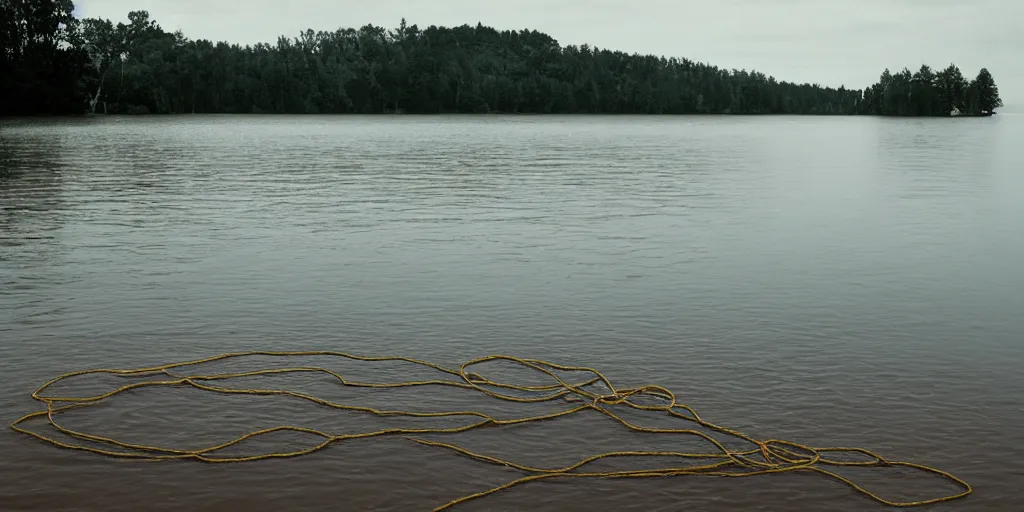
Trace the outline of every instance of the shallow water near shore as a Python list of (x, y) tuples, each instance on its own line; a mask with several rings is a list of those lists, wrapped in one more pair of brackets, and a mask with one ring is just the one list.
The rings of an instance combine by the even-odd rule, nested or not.
[[(933, 510), (1014, 510), (1024, 467), (1024, 265), (1024, 115), (967, 119), (893, 119), (834, 117), (376, 116), (205, 116), (1, 121), (0, 126), (0, 408), (7, 422), (40, 407), (28, 397), (39, 384), (63, 372), (96, 367), (140, 367), (243, 350), (332, 350), (364, 355), (404, 355), (451, 366), (492, 353), (597, 367), (620, 385), (658, 384), (670, 389), (707, 419), (752, 435), (820, 446), (858, 446), (952, 472), (974, 485), (976, 494)], [(0, 434), (0, 508), (7, 510), (424, 510), (523, 475), (397, 437), (344, 442), (307, 457), (232, 465), (127, 461), (62, 450), (7, 430)], [(838, 482), (811, 473), (740, 479), (695, 477), (537, 482), (469, 503), (459, 510), (884, 510)], [(338, 431), (380, 428), (388, 422), (277, 398), (224, 397), (180, 388), (128, 394), (68, 418), (68, 424), (151, 443), (195, 447), (279, 423), (318, 425)], [(551, 467), (609, 450), (695, 448), (626, 431), (596, 414), (535, 425), (476, 431), (459, 439), (468, 449)], [(423, 389), (346, 394), (327, 381), (308, 378), (289, 383), (344, 400), (397, 409), (485, 408), (499, 415), (520, 416), (521, 406), (465, 398), (453, 390)], [(943, 480), (900, 470), (856, 471), (856, 482), (891, 498), (923, 499), (957, 491)], [(353, 364), (312, 359), (363, 380), (394, 382), (431, 375), (398, 363)], [(301, 446), (308, 439), (280, 438), (261, 445)], [(88, 381), (82, 386), (98, 390), (112, 382)]]

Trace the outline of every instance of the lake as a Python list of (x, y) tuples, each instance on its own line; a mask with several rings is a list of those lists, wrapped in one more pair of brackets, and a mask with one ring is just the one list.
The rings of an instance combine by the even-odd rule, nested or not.
[[(1, 121), (0, 126), (0, 407), (6, 423), (41, 406), (28, 395), (46, 380), (64, 372), (95, 367), (132, 368), (246, 350), (333, 350), (365, 355), (402, 355), (450, 365), (493, 353), (597, 367), (621, 385), (660, 384), (711, 421), (763, 438), (785, 439), (815, 446), (858, 446), (952, 472), (975, 486), (975, 494), (933, 510), (1003, 511), (1017, 506), (1024, 460), (1024, 116), (1003, 115), (983, 119), (891, 119), (862, 117), (348, 116), (205, 116)], [(344, 442), (306, 457), (224, 465), (184, 461), (134, 462), (67, 450), (6, 430), (0, 436), (0, 499), (5, 510), (425, 510), (523, 475), (395, 436)], [(468, 503), (457, 510), (881, 510), (885, 507), (820, 474), (793, 473), (740, 479), (691, 476), (610, 480), (576, 479), (531, 483)], [(180, 388), (129, 393), (69, 417), (67, 424), (143, 442), (199, 447), (272, 424), (327, 425), (338, 430), (380, 429), (385, 421), (278, 397), (221, 396)], [(545, 466), (566, 465), (594, 453), (615, 450), (683, 450), (677, 438), (632, 433), (596, 413), (562, 420), (466, 433), (457, 443), (479, 452)], [(890, 498), (924, 499), (958, 491), (940, 478), (892, 469), (856, 471), (857, 482)], [(345, 398), (392, 408), (452, 409), (464, 403), (457, 389), (427, 388), (344, 395), (323, 379), (305, 384)], [(424, 374), (397, 363), (337, 364), (366, 381), (400, 381)], [(308, 439), (280, 438), (260, 445), (308, 446)], [(477, 404), (515, 416), (516, 405)]]

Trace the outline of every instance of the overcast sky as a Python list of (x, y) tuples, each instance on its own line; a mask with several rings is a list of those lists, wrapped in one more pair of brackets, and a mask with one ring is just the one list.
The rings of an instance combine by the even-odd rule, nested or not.
[(304, 29), (325, 30), (369, 24), (396, 27), (402, 17), (419, 27), (484, 23), (499, 29), (534, 29), (547, 33), (564, 45), (588, 43), (602, 48), (688, 58), (728, 68), (756, 69), (784, 80), (861, 88), (876, 81), (883, 68), (915, 70), (924, 62), (938, 69), (955, 62), (966, 77), (973, 78), (982, 66), (992, 71), (1008, 111), (1024, 108), (1024, 0), (465, 0), (76, 0), (78, 16), (125, 20), (130, 10), (146, 10), (166, 31), (181, 29), (187, 36), (244, 44), (275, 41), (278, 35), (294, 36)]

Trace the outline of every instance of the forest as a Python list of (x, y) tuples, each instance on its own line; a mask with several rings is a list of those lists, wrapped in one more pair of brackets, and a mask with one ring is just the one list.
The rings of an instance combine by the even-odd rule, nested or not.
[(0, 115), (163, 114), (208, 113), (586, 113), (617, 114), (798, 114), (912, 116), (987, 115), (1002, 105), (995, 82), (986, 68), (968, 81), (954, 64), (937, 71), (926, 65), (915, 71), (882, 72), (878, 82), (862, 90), (783, 82), (756, 71), (724, 69), (682, 58), (634, 54), (582, 45), (563, 46), (546, 34), (531, 30), (499, 31), (481, 24), (421, 29), (404, 21), (391, 30), (371, 25), (328, 32), (307, 30), (296, 37), (279, 37), (276, 42), (247, 46), (187, 38), (181, 31), (167, 32), (145, 11), (132, 11), (125, 21), (75, 17), (72, 0), (0, 0)]

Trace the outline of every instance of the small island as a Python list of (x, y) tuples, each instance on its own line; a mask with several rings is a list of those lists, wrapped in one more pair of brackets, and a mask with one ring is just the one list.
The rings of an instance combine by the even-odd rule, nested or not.
[(95, 18), (76, 19), (71, 0), (27, 0), (1, 3), (4, 10), (0, 27), (0, 115), (162, 114), (223, 113), (341, 114), (348, 113), (691, 114), (751, 114), (854, 115), (963, 117), (992, 115), (1002, 104), (992, 75), (984, 68), (969, 82), (953, 64), (937, 72), (925, 64), (917, 71), (883, 72), (878, 82), (862, 90), (785, 82), (755, 71), (724, 69), (686, 59), (634, 54), (582, 45), (561, 46), (554, 38), (534, 30), (500, 31), (482, 25), (420, 28), (404, 21), (393, 31), (371, 25), (328, 32), (308, 30), (295, 37), (250, 46), (190, 39), (183, 32), (166, 32), (144, 11), (129, 12), (127, 23)]

